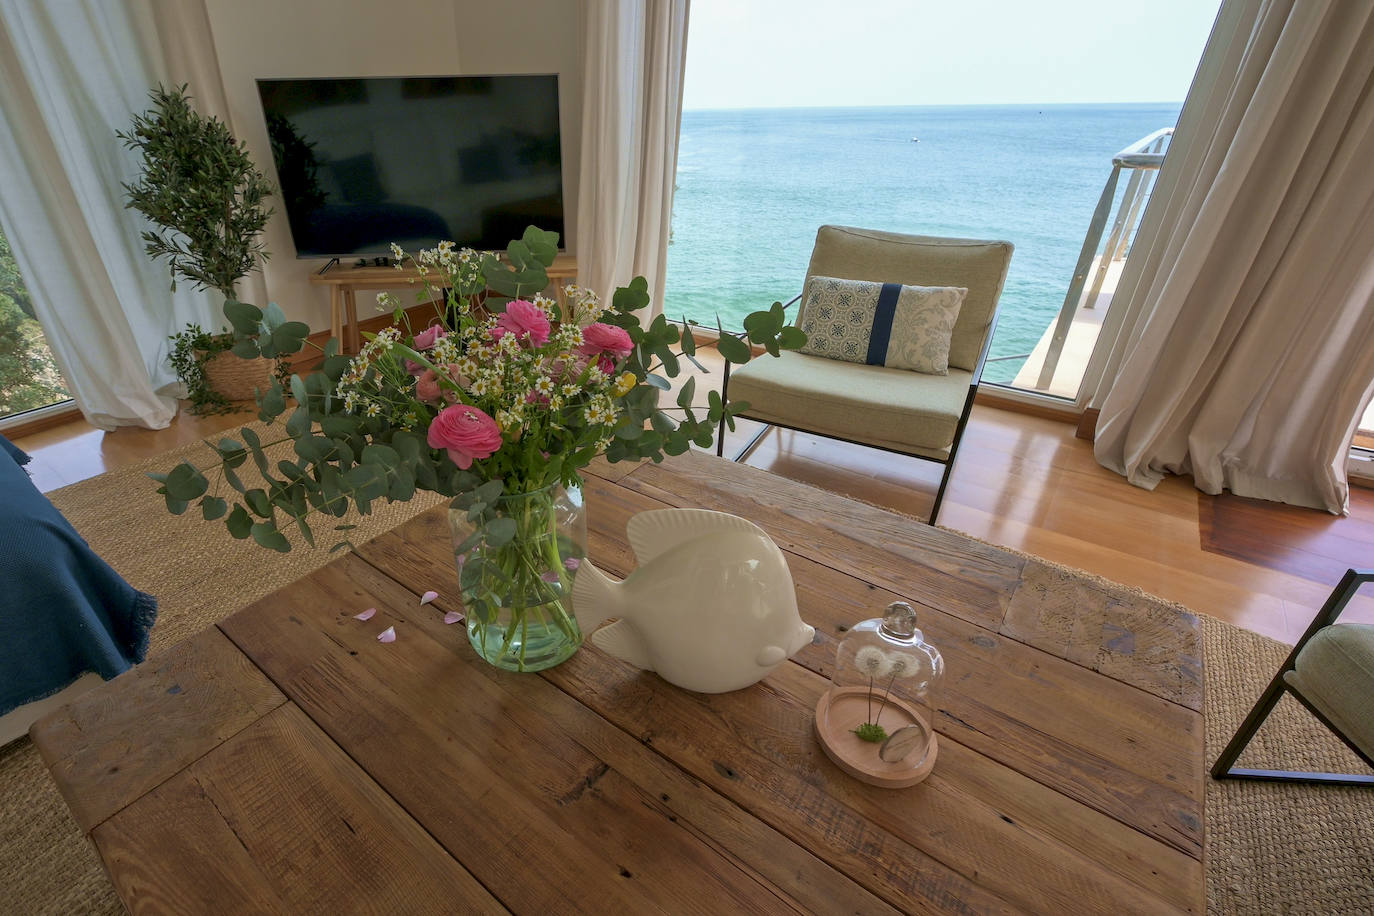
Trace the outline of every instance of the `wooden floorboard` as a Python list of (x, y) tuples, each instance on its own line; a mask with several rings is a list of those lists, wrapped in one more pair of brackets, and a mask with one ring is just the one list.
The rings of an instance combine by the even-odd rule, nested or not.
[(1198, 494), (1201, 544), (1204, 550), (1326, 584), (1335, 583), (1348, 568), (1374, 568), (1374, 491), (1352, 487), (1350, 494), (1350, 516), (1341, 517), (1297, 507), (1226, 494), (1218, 495)]

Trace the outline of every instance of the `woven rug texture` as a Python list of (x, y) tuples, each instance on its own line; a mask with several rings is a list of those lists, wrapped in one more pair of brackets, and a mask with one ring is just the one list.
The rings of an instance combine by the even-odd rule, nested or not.
[[(1265, 783), (1248, 780), (1208, 780), (1205, 799), (1205, 857), (1209, 913), (1219, 914), (1374, 914), (1374, 788)], [(1208, 764), (1218, 756), (1291, 650), (1289, 646), (1204, 616), (1204, 725)], [(1366, 774), (1370, 769), (1290, 696), (1286, 694), (1237, 763), (1240, 767)]]
[[(289, 555), (270, 554), (250, 542), (233, 541), (220, 523), (204, 524), (194, 508), (183, 517), (169, 516), (145, 471), (168, 470), (184, 457), (204, 466), (212, 454), (198, 443), (54, 492), (48, 496), (99, 554), (136, 587), (158, 596), (160, 612), (149, 652), (164, 650), (289, 582), (330, 562), (331, 531), (317, 531), (318, 548), (295, 547)], [(1374, 791), (1357, 788), (1308, 787), (1239, 782), (1218, 783), (1207, 779), (1205, 852), (1208, 910), (1213, 913), (1374, 913)], [(98, 914), (123, 912), (91, 846), (80, 833), (31, 742), (25, 738), (0, 750), (0, 887), (5, 889), (4, 912), (19, 914)], [(1207, 761), (1215, 758), (1288, 651), (1282, 644), (1204, 616), (1204, 676)], [(1356, 758), (1290, 699), (1284, 701), (1240, 764), (1366, 772)], [(421, 494), (410, 503), (378, 506), (350, 535), (360, 543), (443, 501), (437, 494)]]

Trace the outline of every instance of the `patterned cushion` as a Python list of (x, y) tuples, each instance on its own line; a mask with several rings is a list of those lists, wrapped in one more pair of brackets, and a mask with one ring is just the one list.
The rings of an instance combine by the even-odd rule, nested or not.
[(828, 358), (939, 375), (947, 375), (951, 336), (968, 289), (955, 287), (922, 287), (820, 276), (812, 276), (806, 286), (800, 327), (808, 336), (808, 342), (799, 352)]

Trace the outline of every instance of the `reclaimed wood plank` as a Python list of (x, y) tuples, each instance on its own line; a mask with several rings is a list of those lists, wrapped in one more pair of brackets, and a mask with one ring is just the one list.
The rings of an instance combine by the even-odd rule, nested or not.
[[(34, 724), (29, 732), (78, 824), (85, 833), (286, 701), (285, 697), (236, 647), (213, 627), (150, 659)], [(150, 741), (150, 728), (158, 737)]]
[[(1175, 849), (1167, 858), (1185, 874), (1192, 873), (1187, 863), (1200, 855), (1202, 839), (1203, 722), (1200, 714), (1139, 689), (1104, 677), (1077, 664), (984, 629), (953, 616), (918, 606), (918, 625), (944, 656), (946, 678), (938, 696), (937, 731), (1075, 800)], [(900, 597), (802, 557), (788, 555), (802, 617), (817, 628), (818, 637), (794, 661), (827, 678), (833, 674), (835, 652), (847, 626), (880, 614), (885, 605)], [(1119, 853), (1106, 838), (1088, 838), (1067, 822), (1065, 840), (1081, 843), (1087, 855), (1109, 861)]]
[(743, 465), (690, 451), (660, 465), (644, 464), (619, 482), (626, 487), (675, 506), (707, 508), (741, 515), (762, 526), (780, 547), (897, 592), (922, 595), (925, 604), (994, 630), (1000, 625), (1020, 577), (1023, 561), (1017, 556), (923, 522), (807, 486)]
[(1006, 636), (1058, 656), (1112, 678), (1142, 687), (1155, 695), (1200, 712), (1202, 707), (1201, 628), (1196, 615), (1180, 613), (1175, 607), (1104, 580), (1082, 576), (1056, 566), (1036, 561), (1026, 564), (1023, 577), (999, 632)]
[[(819, 629), (818, 642), (798, 655), (797, 661), (829, 678), (840, 628), (881, 613), (886, 604), (901, 597), (917, 603), (926, 633), (946, 655), (949, 688), (942, 695), (939, 729), (994, 759), (1175, 847), (1184, 855), (1196, 857), (1201, 847), (1202, 731), (1199, 715), (1137, 688), (1106, 679), (1088, 669), (945, 613), (919, 605), (919, 596), (886, 591), (801, 556), (788, 553), (802, 617)], [(625, 524), (635, 512), (662, 507), (661, 502), (611, 484), (588, 484), (590, 555), (601, 569), (621, 577), (636, 566), (625, 539)], [(416, 520), (365, 546), (362, 555), (401, 582), (428, 566), (446, 563), (446, 540), (426, 535), (429, 524)]]
[(628, 461), (612, 463), (607, 461), (604, 456), (597, 456), (587, 466), (583, 472), (584, 477), (593, 476), (609, 482), (617, 482), (635, 471), (644, 462), (634, 461)]
[[(779, 546), (1014, 638), (1021, 634), (1038, 647), (1193, 709), (1201, 710), (1200, 631), (1195, 617), (1159, 602), (1119, 600), (1126, 588), (1090, 589), (1096, 607), (1082, 614), (1067, 600), (1059, 604), (1053, 616), (1076, 625), (1069, 640), (1038, 639), (1034, 626), (1025, 626), (1045, 604), (1034, 597), (1042, 593), (1047, 574), (1080, 582), (1092, 581), (1044, 563), (833, 494), (693, 452), (659, 466), (643, 465), (620, 483), (674, 505), (698, 505), (746, 515), (769, 531)], [(1002, 580), (1002, 593), (994, 599), (985, 595), (980, 609), (966, 590), (989, 584), (977, 578), (987, 563), (1017, 570)], [(1037, 574), (1036, 589), (1018, 600), (1027, 563)], [(811, 539), (797, 523), (798, 517), (815, 522)], [(1153, 636), (1165, 636), (1148, 652), (1134, 652), (1133, 645), (1149, 646)], [(1093, 629), (1090, 619), (1099, 614), (1101, 625)], [(1017, 619), (1005, 621), (1014, 610)]]
[(283, 704), (96, 829), (95, 838), (123, 896), (136, 912), (242, 912), (329, 913), (405, 911), (411, 913), (505, 913), (500, 904), (293, 704)]
[(564, 732), (638, 786), (670, 822), (678, 823), (790, 896), (799, 908), (817, 913), (892, 913), (892, 908), (816, 856), (691, 777), (657, 753), (646, 753), (645, 745), (586, 708), (579, 701), (540, 677), (512, 677), (475, 661), (461, 634), (418, 607), (402, 606), (395, 611), (453, 654), (458, 663), (470, 665), (544, 718), (539, 728)]
[[(350, 556), (228, 619), (220, 626), (310, 717), (508, 907), (518, 911), (642, 911), (646, 910), (794, 912), (784, 897), (663, 814), (655, 799), (564, 732), (545, 727), (539, 711), (522, 703), (476, 667), (481, 662), (463, 663), (411, 621), (407, 611), (421, 612), (412, 593), (361, 559)], [(378, 608), (378, 615), (363, 625), (344, 614), (362, 601)], [(374, 638), (386, 626), (395, 626), (399, 637), (389, 646)], [(454, 642), (462, 638), (460, 630), (448, 628)]]
[[(589, 648), (544, 675), (582, 702), (662, 753), (689, 773), (820, 855), (892, 904), (902, 909), (992, 908), (1044, 913), (1176, 913), (1185, 910), (1052, 837), (1007, 817), (985, 799), (960, 787), (961, 775), (950, 767), (918, 786), (895, 792), (853, 781), (830, 763), (812, 736), (814, 704), (828, 682), (799, 665), (788, 663), (752, 689), (710, 696), (692, 695)], [(968, 767), (1002, 769), (1002, 779), (1015, 775), (980, 754), (969, 752), (955, 758)], [(1077, 804), (1060, 796), (1042, 816), (1054, 817), (1058, 808)]]

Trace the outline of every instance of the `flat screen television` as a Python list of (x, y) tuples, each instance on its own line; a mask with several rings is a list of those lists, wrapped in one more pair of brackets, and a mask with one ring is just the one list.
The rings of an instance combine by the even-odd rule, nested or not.
[(530, 224), (565, 235), (557, 74), (476, 76), (328, 79), (261, 79), (257, 83), (280, 184), (280, 196), (299, 258), (386, 255), (393, 240), (411, 251), (445, 239), (480, 250), (502, 249)]

